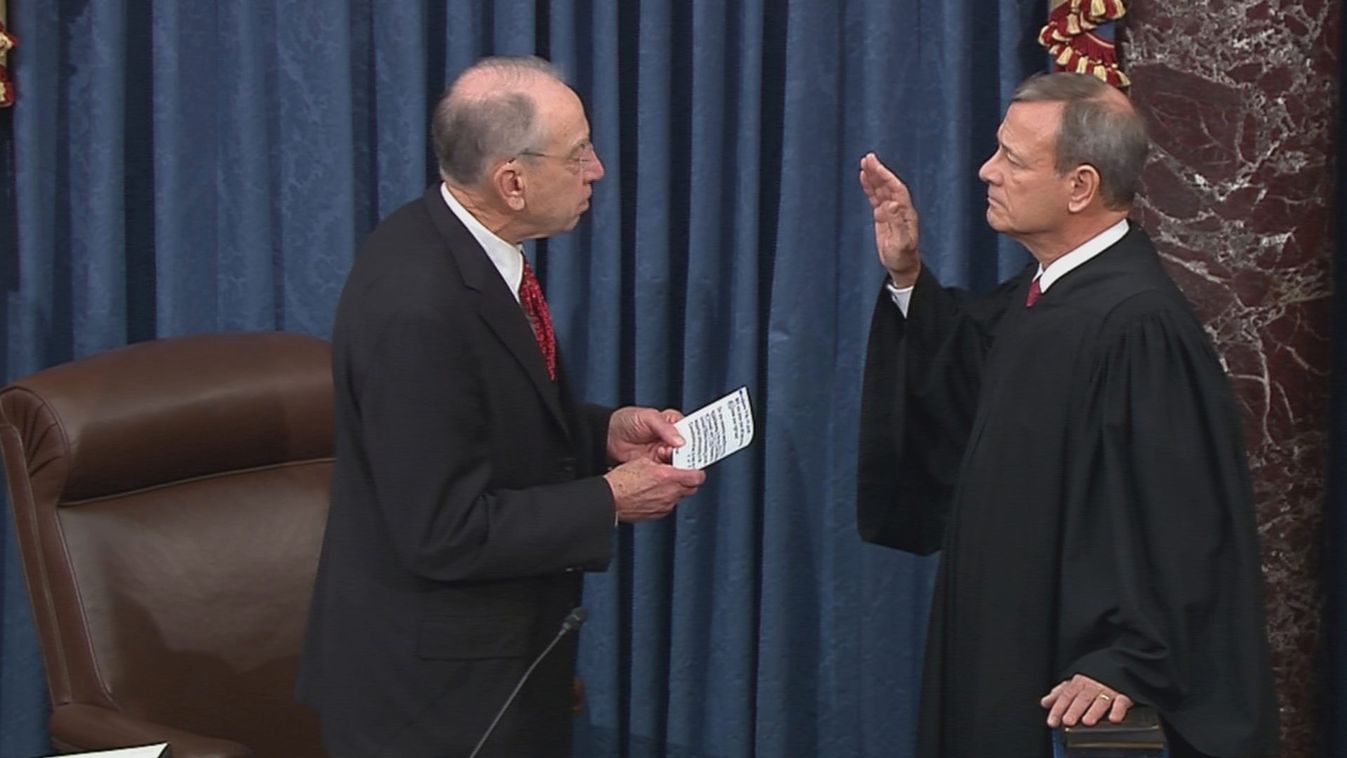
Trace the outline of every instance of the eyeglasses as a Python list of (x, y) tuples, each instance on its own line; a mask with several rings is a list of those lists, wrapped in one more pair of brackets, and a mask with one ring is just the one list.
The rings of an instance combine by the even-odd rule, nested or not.
[(568, 155), (557, 155), (534, 151), (522, 151), (518, 154), (522, 156), (543, 157), (561, 161), (576, 171), (587, 168), (596, 163), (598, 159), (592, 142), (585, 141)]

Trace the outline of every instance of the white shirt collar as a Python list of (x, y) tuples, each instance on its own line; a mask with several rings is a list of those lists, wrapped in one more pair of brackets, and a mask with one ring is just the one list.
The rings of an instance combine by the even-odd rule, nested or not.
[(1126, 234), (1129, 228), (1128, 221), (1124, 218), (1089, 240), (1054, 261), (1045, 270), (1040, 264), (1037, 275), (1041, 292), (1046, 292), (1054, 282), (1074, 269), (1085, 263), (1117, 242)]
[(441, 194), (448, 207), (470, 232), (486, 253), (504, 280), (515, 299), (519, 299), (518, 289), (523, 276), (523, 252), (521, 246), (512, 244), (504, 240), (489, 230), (468, 211), (449, 191), (446, 184), (441, 183)]

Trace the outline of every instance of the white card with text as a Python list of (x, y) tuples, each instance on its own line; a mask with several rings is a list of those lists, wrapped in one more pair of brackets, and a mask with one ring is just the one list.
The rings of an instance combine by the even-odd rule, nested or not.
[(65, 754), (56, 758), (162, 758), (168, 748), (168, 743), (159, 743), (159, 744), (128, 748), (124, 748), (74, 754)]
[(672, 466), (683, 469), (699, 469), (704, 468), (749, 445), (754, 438), (754, 425), (747, 387), (744, 386), (674, 423), (686, 443), (673, 451)]

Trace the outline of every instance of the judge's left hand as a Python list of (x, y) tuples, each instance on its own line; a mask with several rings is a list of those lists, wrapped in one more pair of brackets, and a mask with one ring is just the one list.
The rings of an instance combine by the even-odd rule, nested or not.
[(638, 458), (648, 458), (660, 463), (668, 463), (671, 459), (673, 448), (681, 446), (685, 442), (672, 424), (684, 417), (681, 412), (671, 409), (661, 411), (643, 407), (623, 407), (614, 412), (610, 419), (606, 447), (608, 456), (612, 462), (621, 464)]
[(1052, 728), (1063, 726), (1075, 726), (1078, 722), (1091, 727), (1104, 717), (1114, 723), (1120, 723), (1134, 703), (1127, 696), (1085, 675), (1077, 674), (1070, 679), (1060, 683), (1041, 699), (1040, 704), (1048, 710), (1047, 725)]

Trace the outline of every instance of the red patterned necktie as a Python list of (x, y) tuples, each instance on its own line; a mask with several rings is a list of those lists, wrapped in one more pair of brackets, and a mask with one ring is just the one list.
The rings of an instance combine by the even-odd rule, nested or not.
[(556, 377), (556, 340), (549, 311), (539, 282), (525, 257), (523, 261), (523, 274), (518, 292), (521, 305), (530, 321), (538, 347), (545, 361), (549, 377), (555, 381)]
[(1033, 307), (1040, 297), (1041, 296), (1040, 277), (1036, 277), (1031, 284), (1026, 297), (1026, 307)]

